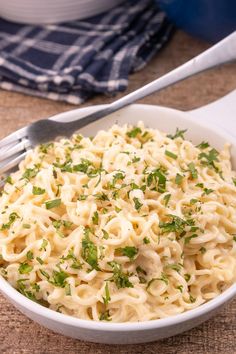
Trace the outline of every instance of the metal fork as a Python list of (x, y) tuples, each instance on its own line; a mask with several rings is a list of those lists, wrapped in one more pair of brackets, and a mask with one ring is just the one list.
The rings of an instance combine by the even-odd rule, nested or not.
[(63, 136), (70, 137), (74, 132), (83, 127), (116, 111), (132, 103), (153, 93), (171, 85), (200, 72), (231, 61), (236, 60), (236, 31), (209, 49), (177, 68), (135, 91), (113, 102), (106, 107), (86, 116), (74, 121), (65, 123), (55, 121), (48, 119), (40, 120), (11, 134), (0, 141), (0, 176), (8, 172), (13, 168), (17, 166), (21, 160), (25, 157), (28, 150), (37, 145), (51, 141), (55, 139), (59, 136)]

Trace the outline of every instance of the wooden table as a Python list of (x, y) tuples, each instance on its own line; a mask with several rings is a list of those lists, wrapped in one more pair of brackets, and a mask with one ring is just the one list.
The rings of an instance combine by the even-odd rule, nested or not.
[[(217, 316), (198, 327), (180, 335), (153, 343), (124, 346), (114, 346), (87, 343), (57, 335), (33, 322), (20, 313), (7, 301), (0, 294), (0, 354), (58, 354), (62, 353), (69, 354), (79, 353), (84, 354), (116, 353), (123, 354), (127, 353), (168, 354), (176, 353), (181, 354), (189, 353), (198, 354), (215, 354), (219, 353), (230, 354), (236, 354), (236, 299), (224, 308)], [(186, 110), (201, 106), (222, 96), (236, 88), (236, 64), (231, 64), (207, 72), (144, 99), (142, 103), (164, 105)], [(0, 91), (0, 138), (14, 130), (32, 121), (75, 108), (74, 106), (68, 104), (30, 97), (10, 92)], [(196, 55), (208, 47), (209, 45), (178, 31), (166, 47), (146, 68), (130, 77), (130, 84), (127, 92), (135, 89), (161, 75)], [(89, 105), (111, 102), (112, 98), (98, 96), (85, 104)]]

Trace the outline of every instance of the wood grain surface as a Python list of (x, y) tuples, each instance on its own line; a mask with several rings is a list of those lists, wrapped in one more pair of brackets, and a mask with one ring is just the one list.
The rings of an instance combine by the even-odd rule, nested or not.
[[(56, 334), (31, 321), (15, 309), (4, 297), (0, 295), (0, 354), (59, 354), (63, 353), (70, 354), (78, 353), (85, 354), (127, 354), (137, 354), (142, 353), (151, 354), (200, 354), (204, 353), (215, 354), (221, 353), (228, 354), (236, 354), (236, 299), (229, 304), (218, 314), (212, 319), (194, 329), (177, 336), (152, 343), (136, 345), (122, 346), (95, 344), (82, 342)], [(226, 94), (236, 88), (236, 63), (212, 70), (194, 77), (142, 100), (143, 103), (163, 105), (184, 110), (192, 109), (208, 103)], [(61, 112), (70, 110), (77, 107), (68, 104), (41, 99), (10, 92), (0, 91), (0, 138), (29, 122)], [(209, 45), (193, 38), (179, 31), (173, 37), (170, 43), (149, 64), (146, 68), (130, 77), (130, 85), (126, 93), (133, 90), (165, 73), (206, 49)], [(106, 103), (113, 101), (112, 97), (97, 96), (84, 105)], [(124, 93), (116, 96), (121, 97)]]

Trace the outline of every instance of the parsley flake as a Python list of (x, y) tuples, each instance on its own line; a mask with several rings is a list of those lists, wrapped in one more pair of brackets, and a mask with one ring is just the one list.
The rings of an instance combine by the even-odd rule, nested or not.
[(187, 237), (185, 237), (184, 242), (185, 245), (189, 243), (191, 240), (192, 239), (198, 237), (198, 235), (197, 234), (193, 234)]
[(92, 221), (94, 225), (98, 225), (99, 218), (98, 213), (99, 212), (95, 211), (92, 217)]
[(166, 150), (165, 151), (165, 155), (171, 158), (176, 160), (178, 156), (170, 151)]
[(29, 180), (28, 181), (36, 176), (39, 170), (37, 168), (33, 169), (29, 168), (30, 169), (26, 169), (22, 176), (22, 180), (23, 179)]
[(165, 206), (168, 206), (169, 201), (171, 197), (171, 196), (170, 192), (169, 194), (166, 194), (163, 199), (164, 199), (164, 201), (165, 203), (164, 202)]
[(151, 285), (153, 282), (158, 280), (159, 281), (163, 281), (167, 286), (169, 282), (168, 277), (165, 273), (162, 272), (161, 275), (161, 277), (157, 278), (153, 278), (149, 281), (147, 285), (146, 290), (148, 290), (148, 289)]
[(10, 229), (11, 225), (16, 221), (16, 219), (20, 218), (18, 214), (16, 212), (12, 212), (9, 216), (9, 220), (8, 223), (2, 224), (2, 226), (0, 230), (2, 231), (5, 230)]
[(106, 282), (105, 289), (105, 296), (103, 297), (103, 301), (105, 305), (107, 305), (111, 299), (108, 285), (108, 282)]
[(137, 197), (134, 197), (133, 200), (135, 205), (135, 209), (138, 211), (141, 209), (142, 205), (143, 205)]
[(90, 240), (89, 235), (89, 231), (85, 229), (84, 235), (85, 235), (83, 239), (82, 240), (82, 257), (92, 268), (93, 269), (99, 270), (98, 261), (98, 253), (97, 246)]
[(58, 199), (50, 200), (46, 202), (45, 201), (46, 209), (49, 209), (47, 210), (60, 206), (61, 202), (61, 200), (59, 197)]
[(130, 260), (133, 260), (134, 258), (138, 253), (138, 249), (135, 247), (129, 246), (125, 246), (127, 247), (117, 249), (121, 252), (121, 253), (123, 256), (127, 256)]
[(101, 321), (110, 321), (112, 320), (110, 316), (109, 310), (105, 310), (107, 311), (101, 313), (99, 319)]
[(215, 162), (219, 162), (218, 156), (219, 154), (217, 150), (213, 148), (208, 153), (208, 155), (206, 152), (202, 152), (198, 155), (198, 159), (201, 160), (201, 164), (205, 166), (207, 166), (215, 169), (216, 172), (220, 172), (219, 171), (218, 167), (216, 167)]
[(27, 260), (31, 261), (34, 257), (34, 256), (32, 251), (28, 251), (26, 255)]
[(114, 261), (110, 262), (108, 262), (108, 265), (110, 265), (113, 271), (113, 276), (108, 279), (106, 280), (108, 280), (115, 283), (118, 289), (122, 288), (131, 287), (132, 289), (133, 285), (129, 280), (128, 274), (124, 273), (121, 268), (121, 265)]
[(46, 250), (46, 246), (48, 245), (48, 241), (45, 239), (44, 238), (41, 246), (39, 250), (40, 251), (44, 250), (45, 252)]
[(178, 186), (179, 185), (182, 183), (184, 176), (183, 176), (178, 173), (177, 173), (175, 178), (175, 182)]
[(39, 188), (41, 187), (33, 186), (32, 193), (35, 195), (41, 195), (45, 193), (45, 189)]
[(184, 140), (184, 134), (187, 130), (188, 129), (182, 130), (181, 130), (178, 128), (176, 128), (176, 131), (174, 135), (169, 134), (168, 136), (167, 134), (167, 137), (173, 140), (180, 137), (181, 138)]
[(202, 149), (202, 150), (207, 148), (210, 147), (209, 143), (204, 141), (202, 142), (198, 145), (195, 147)]
[(33, 267), (26, 262), (22, 263), (21, 263), (18, 269), (18, 270), (20, 274), (29, 274), (33, 269)]
[(192, 179), (196, 179), (198, 176), (198, 172), (196, 168), (195, 167), (193, 162), (189, 163), (188, 165), (191, 176)]
[(138, 134), (141, 134), (142, 132), (142, 130), (138, 127), (134, 127), (132, 130), (126, 133), (128, 137), (132, 138), (136, 138)]
[(157, 169), (148, 174), (147, 180), (147, 184), (149, 188), (153, 183), (158, 184), (158, 192), (160, 193), (164, 193), (166, 189), (166, 177), (161, 169)]

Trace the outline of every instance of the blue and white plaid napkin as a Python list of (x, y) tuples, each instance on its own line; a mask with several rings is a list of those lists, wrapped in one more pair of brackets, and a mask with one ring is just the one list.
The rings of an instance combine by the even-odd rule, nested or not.
[(163, 12), (158, 9), (152, 0), (128, 1), (104, 14), (85, 20), (55, 25), (37, 26), (21, 25), (0, 20), (0, 87), (7, 90), (12, 90), (55, 100), (60, 100), (75, 104), (79, 104), (96, 93), (112, 94), (125, 90), (128, 84), (128, 74), (141, 69), (160, 49), (170, 36), (173, 27), (167, 20)]

